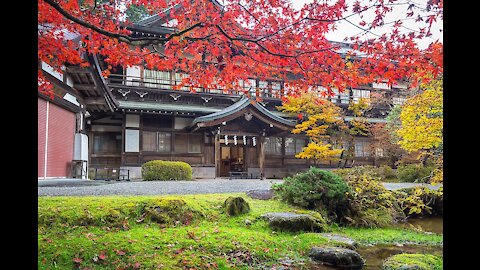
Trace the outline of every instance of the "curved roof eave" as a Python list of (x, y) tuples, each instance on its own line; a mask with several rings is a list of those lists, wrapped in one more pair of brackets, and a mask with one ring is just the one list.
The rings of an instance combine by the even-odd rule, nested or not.
[(250, 106), (251, 106), (261, 113), (261, 114), (274, 121), (282, 124), (289, 127), (295, 127), (296, 123), (281, 117), (281, 116), (273, 114), (273, 113), (256, 102), (252, 102), (252, 100), (243, 96), (239, 101), (224, 109), (218, 112), (213, 113), (195, 118), (191, 125), (192, 127), (198, 124), (203, 123), (209, 122), (224, 118), (228, 116), (243, 110)]

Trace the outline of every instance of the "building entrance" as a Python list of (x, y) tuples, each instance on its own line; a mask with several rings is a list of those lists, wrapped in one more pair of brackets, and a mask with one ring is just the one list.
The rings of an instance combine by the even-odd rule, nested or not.
[(229, 172), (239, 172), (246, 171), (245, 162), (245, 152), (243, 146), (238, 146), (226, 147), (222, 146), (221, 151), (220, 176), (225, 177), (229, 176)]

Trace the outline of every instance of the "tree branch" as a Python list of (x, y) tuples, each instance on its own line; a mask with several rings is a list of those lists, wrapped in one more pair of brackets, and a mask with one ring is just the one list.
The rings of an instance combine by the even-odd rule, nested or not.
[(42, 0), (51, 6), (66, 18), (82, 26), (90, 29), (98, 33), (108, 37), (117, 38), (119, 41), (133, 45), (148, 45), (154, 43), (163, 42), (165, 43), (171, 40), (172, 38), (180, 36), (198, 27), (203, 27), (204, 25), (199, 22), (181, 31), (174, 33), (170, 34), (167, 38), (155, 37), (146, 37), (136, 38), (121, 34), (107, 31), (74, 16), (61, 7), (60, 5), (52, 0)]

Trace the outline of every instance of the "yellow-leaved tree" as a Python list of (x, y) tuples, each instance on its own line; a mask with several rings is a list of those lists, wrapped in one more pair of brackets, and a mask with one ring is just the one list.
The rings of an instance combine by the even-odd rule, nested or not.
[(338, 161), (343, 149), (333, 149), (330, 140), (331, 135), (342, 131), (347, 128), (341, 116), (342, 114), (341, 108), (329, 101), (319, 97), (312, 93), (307, 92), (297, 96), (290, 96), (285, 99), (282, 105), (277, 107), (281, 111), (296, 114), (301, 121), (295, 127), (292, 131), (293, 135), (303, 133), (310, 138), (309, 144), (296, 154), (296, 158), (311, 159), (315, 163), (320, 160), (333, 161)]
[(418, 151), (422, 154), (424, 162), (431, 156), (436, 164), (436, 168), (431, 182), (439, 182), (443, 181), (443, 79), (438, 79), (422, 85), (423, 92), (414, 96), (406, 101), (402, 108), (400, 115), (401, 126), (396, 132), (400, 139), (398, 143), (401, 147), (409, 152), (414, 152)]

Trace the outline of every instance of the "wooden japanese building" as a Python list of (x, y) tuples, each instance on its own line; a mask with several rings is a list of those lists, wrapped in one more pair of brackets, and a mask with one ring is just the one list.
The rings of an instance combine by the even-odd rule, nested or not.
[[(295, 117), (276, 111), (276, 106), (281, 105), (281, 97), (287, 94), (281, 81), (266, 80), (262, 78), (252, 78), (244, 82), (245, 88), (251, 90), (251, 97), (262, 97), (262, 102), (255, 102), (247, 97), (241, 92), (237, 93), (219, 89), (196, 88), (193, 93), (188, 86), (173, 90), (188, 73), (177, 71), (161, 71), (151, 70), (141, 66), (118, 69), (106, 79), (100, 75), (105, 63), (94, 55), (88, 55), (89, 67), (68, 66), (65, 72), (85, 108), (85, 120), (79, 132), (88, 137), (88, 166), (92, 171), (96, 168), (122, 168), (129, 169), (131, 178), (141, 178), (141, 165), (148, 161), (158, 159), (165, 160), (184, 161), (192, 165), (194, 178), (211, 178), (228, 176), (230, 171), (241, 171), (254, 175), (270, 178), (280, 178), (306, 169), (311, 165), (310, 161), (294, 157), (308, 143), (304, 135), (295, 135), (290, 132), (296, 123)], [(132, 35), (145, 35), (156, 36), (171, 32), (173, 29), (163, 26), (166, 22), (153, 15), (131, 27)], [(357, 89), (348, 89), (331, 97), (331, 101), (346, 109), (350, 101), (369, 96), (371, 91), (386, 89), (383, 84), (373, 85)], [(358, 138), (355, 142), (355, 158), (358, 164), (370, 164), (372, 158), (367, 150), (368, 138)], [(380, 108), (369, 120), (373, 122), (383, 122), (388, 108)], [(319, 165), (334, 166), (329, 161)], [(403, 89), (404, 85), (397, 85), (398, 89)]]

